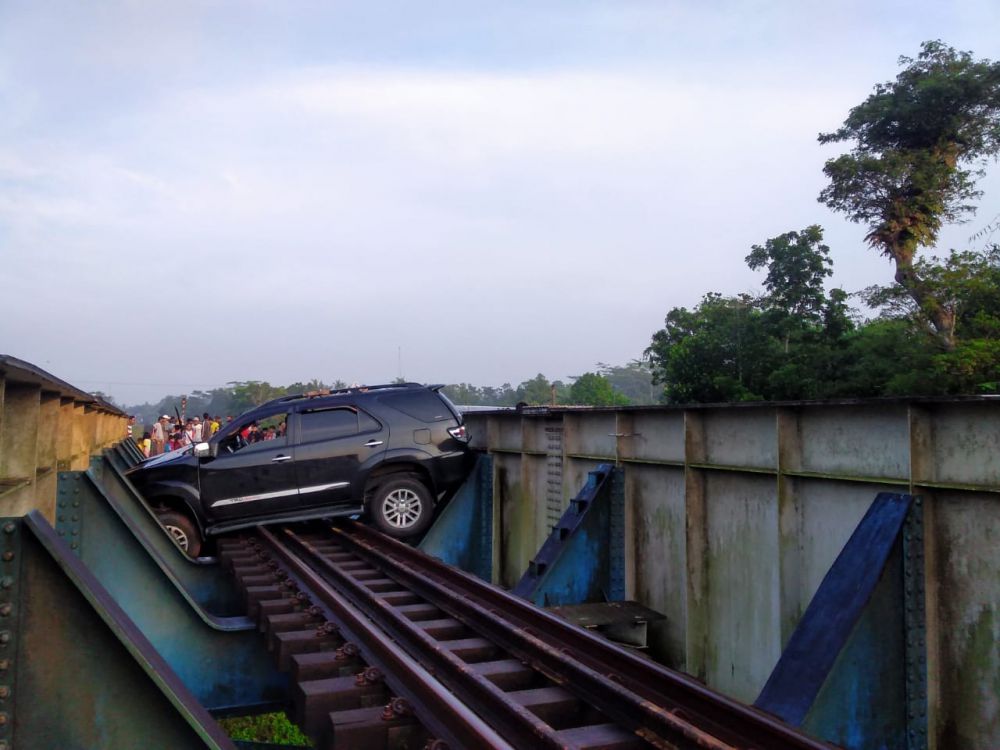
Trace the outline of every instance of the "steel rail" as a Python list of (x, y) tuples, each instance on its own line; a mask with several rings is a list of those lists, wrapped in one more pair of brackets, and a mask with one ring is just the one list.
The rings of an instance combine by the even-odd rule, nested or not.
[[(760, 748), (764, 750), (828, 750), (832, 746), (805, 735), (776, 718), (714, 692), (692, 678), (641, 657), (456, 568), (447, 565), (415, 549), (353, 521), (332, 529), (332, 538), (458, 619), (470, 619), (488, 626), (502, 616), (515, 626), (518, 636), (543, 642), (549, 647), (542, 655), (565, 654), (600, 677), (605, 685), (614, 683), (642, 700), (631, 704), (631, 712), (641, 714), (644, 724), (667, 738), (676, 738), (679, 720), (691, 727), (690, 733), (682, 730), (685, 738), (701, 747), (714, 747), (705, 738), (715, 737), (734, 746)], [(576, 677), (587, 678), (584, 671), (572, 667), (570, 681), (553, 674), (568, 689), (581, 689)], [(641, 729), (637, 733), (657, 745), (657, 740)], [(553, 669), (552, 658), (547, 658), (548, 669)]]
[[(418, 627), (407, 617), (329, 560), (311, 542), (285, 527), (281, 532), (283, 539), (300, 555), (309, 555), (309, 564), (319, 573), (354, 605), (378, 623), (382, 630), (419, 661), (446, 687), (462, 695), (466, 704), (493, 726), (501, 736), (517, 748), (547, 748), (562, 750), (565, 744), (554, 729), (525, 707), (511, 701), (504, 691), (489, 680), (473, 671), (465, 661), (440, 646), (439, 642)], [(675, 745), (662, 745), (672, 750)]]
[(385, 633), (324, 580), (311, 566), (266, 528), (258, 527), (256, 531), (274, 558), (280, 561), (302, 589), (314, 597), (347, 639), (355, 643), (365, 661), (381, 670), (387, 683), (396, 693), (409, 701), (419, 721), (431, 732), (454, 747), (514, 749), (507, 742), (418, 663), (385, 638)]
[[(480, 609), (475, 615), (457, 618), (587, 704), (597, 708), (612, 721), (655, 747), (670, 749), (698, 747), (708, 750), (733, 750), (736, 746), (719, 740), (673, 712), (652, 704), (586, 666), (573, 657), (508, 623), (499, 614)], [(309, 541), (286, 528), (285, 536), (299, 547), (310, 551), (316, 564), (342, 590), (349, 593), (353, 603), (369, 613), (388, 633), (411, 649), (448, 686), (461, 691), (475, 710), (493, 723), (506, 736), (521, 747), (565, 747), (565, 742), (552, 727), (518, 704), (491, 682), (474, 673), (464, 661), (442, 648), (438, 642), (330, 560)], [(440, 597), (424, 596), (449, 614), (455, 607), (441, 606)], [(424, 594), (412, 581), (407, 585), (416, 593)], [(327, 535), (319, 543), (335, 541)]]

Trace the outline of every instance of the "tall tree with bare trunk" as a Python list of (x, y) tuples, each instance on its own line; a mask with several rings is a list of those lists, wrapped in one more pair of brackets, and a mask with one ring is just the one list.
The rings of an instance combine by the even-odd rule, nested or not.
[(819, 136), (820, 143), (854, 142), (852, 151), (827, 161), (823, 170), (830, 181), (818, 200), (869, 228), (866, 240), (895, 263), (895, 278), (932, 324), (940, 344), (948, 351), (955, 349), (955, 309), (917, 272), (914, 263), (918, 249), (935, 245), (942, 224), (962, 221), (975, 211), (974, 201), (981, 195), (975, 181), (984, 173), (986, 164), (1000, 152), (1000, 63), (973, 59), (971, 52), (959, 52), (939, 41), (923, 42), (918, 58), (900, 57), (902, 69), (895, 80), (876, 85), (872, 94), (852, 110), (840, 129)]

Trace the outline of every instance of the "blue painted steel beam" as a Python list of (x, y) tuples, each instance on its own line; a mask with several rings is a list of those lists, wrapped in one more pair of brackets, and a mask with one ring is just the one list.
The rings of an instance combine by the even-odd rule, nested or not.
[(1, 519), (4, 577), (2, 610), (9, 626), (2, 641), (4, 696), (0, 739), (7, 747), (43, 750), (133, 748), (172, 750), (179, 748), (207, 748), (231, 750), (235, 747), (131, 619), (36, 510), (23, 519)]
[(440, 512), (418, 546), (424, 552), (445, 562), (475, 575), (488, 582), (492, 581), (493, 552), (493, 464), (490, 456), (481, 453), (472, 472), (451, 500)]
[(512, 592), (540, 606), (557, 606), (596, 602), (624, 600), (624, 543), (622, 538), (624, 523), (624, 486), (622, 470), (607, 464), (602, 464), (589, 473), (586, 484), (570, 504), (536, 555), (530, 561), (528, 568)]
[(278, 672), (252, 622), (244, 616), (220, 617), (202, 607), (202, 601), (218, 601), (226, 598), (204, 593), (232, 582), (220, 566), (193, 565), (173, 543), (142, 503), (128, 502), (111, 488), (118, 486), (116, 472), (100, 460), (86, 473), (60, 472), (57, 500), (57, 533), (77, 546), (74, 551), (203, 705), (214, 711), (251, 711), (283, 704), (287, 697), (287, 677)]
[(927, 668), (921, 657), (924, 643), (908, 634), (906, 613), (917, 605), (923, 611), (923, 594), (904, 584), (904, 579), (912, 581), (916, 565), (923, 565), (911, 549), (908, 559), (904, 554), (904, 524), (914, 529), (921, 511), (920, 500), (901, 494), (880, 492), (824, 578), (754, 705), (847, 750), (926, 750), (926, 689), (921, 695), (907, 688), (909, 678)]
[[(252, 629), (254, 624), (242, 616), (244, 607), (231, 576), (220, 567), (214, 558), (194, 560), (185, 555), (173, 538), (165, 533), (156, 516), (124, 474), (125, 465), (120, 458), (119, 449), (105, 452), (103, 457), (92, 459), (87, 475), (104, 500), (120, 518), (122, 522), (147, 550), (157, 565), (213, 627), (226, 630)], [(57, 502), (62, 502), (64, 498), (60, 495)]]

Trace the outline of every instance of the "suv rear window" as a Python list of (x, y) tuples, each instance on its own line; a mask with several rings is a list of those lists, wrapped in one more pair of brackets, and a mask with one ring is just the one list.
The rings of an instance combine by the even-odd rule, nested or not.
[(413, 392), (388, 394), (380, 397), (381, 402), (401, 412), (424, 422), (434, 422), (455, 419), (455, 416), (438, 394), (430, 391), (417, 391)]

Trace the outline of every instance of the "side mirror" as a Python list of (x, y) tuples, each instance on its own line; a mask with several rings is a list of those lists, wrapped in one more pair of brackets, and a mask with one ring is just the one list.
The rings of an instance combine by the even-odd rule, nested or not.
[(204, 458), (212, 455), (211, 445), (207, 442), (202, 442), (195, 444), (193, 451), (194, 457)]

